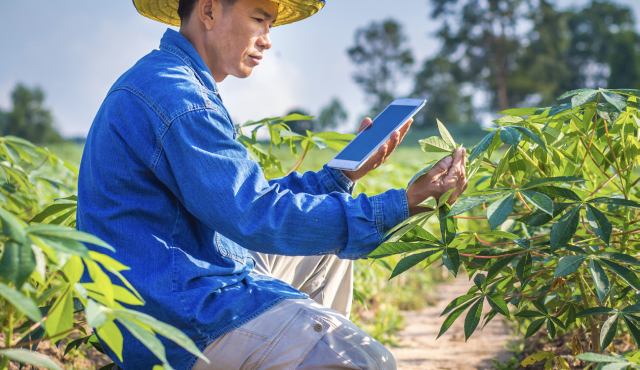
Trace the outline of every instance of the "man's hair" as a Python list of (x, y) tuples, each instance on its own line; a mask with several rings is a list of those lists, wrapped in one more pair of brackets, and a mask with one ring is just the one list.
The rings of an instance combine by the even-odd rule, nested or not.
[[(179, 0), (178, 13), (180, 20), (183, 25), (189, 18), (195, 7), (200, 0)], [(222, 4), (225, 12), (229, 10), (238, 0), (216, 0)]]

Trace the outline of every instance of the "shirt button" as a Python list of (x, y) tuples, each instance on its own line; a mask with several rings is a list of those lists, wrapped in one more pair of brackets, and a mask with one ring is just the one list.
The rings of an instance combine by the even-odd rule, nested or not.
[(323, 325), (319, 323), (316, 323), (314, 326), (314, 330), (317, 332), (321, 332), (323, 329)]

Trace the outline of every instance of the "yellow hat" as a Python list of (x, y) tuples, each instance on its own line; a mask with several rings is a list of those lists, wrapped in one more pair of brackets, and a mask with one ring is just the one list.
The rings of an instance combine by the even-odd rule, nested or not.
[[(270, 0), (279, 4), (278, 13), (277, 18), (273, 25), (274, 27), (295, 22), (309, 17), (318, 12), (325, 4), (325, 0)], [(140, 14), (151, 19), (174, 26), (180, 26), (181, 22), (178, 13), (179, 0), (133, 0), (134, 5)]]

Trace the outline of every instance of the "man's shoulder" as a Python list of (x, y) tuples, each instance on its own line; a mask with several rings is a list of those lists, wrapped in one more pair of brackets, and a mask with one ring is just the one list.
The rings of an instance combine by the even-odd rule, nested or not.
[(119, 78), (110, 90), (107, 99), (116, 91), (127, 91), (130, 99), (140, 99), (153, 110), (168, 124), (181, 115), (193, 111), (209, 109), (221, 111), (222, 108), (217, 100), (213, 98), (214, 92), (206, 88), (198, 78), (193, 69), (177, 56), (161, 50), (154, 50), (139, 61)]

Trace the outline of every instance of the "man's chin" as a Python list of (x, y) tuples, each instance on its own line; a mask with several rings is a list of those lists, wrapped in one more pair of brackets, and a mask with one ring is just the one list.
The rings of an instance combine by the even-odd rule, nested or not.
[(253, 68), (244, 68), (237, 71), (237, 72), (233, 74), (234, 77), (242, 79), (250, 76), (253, 70)]

